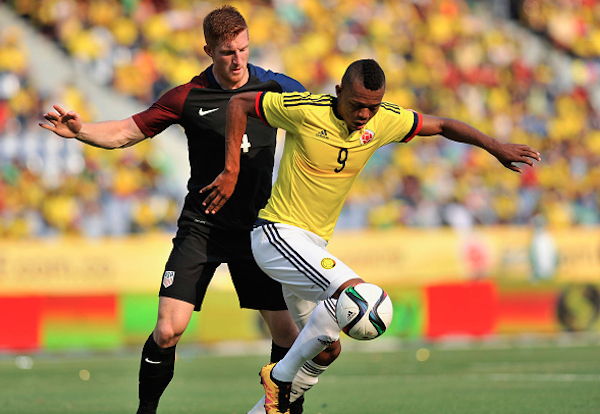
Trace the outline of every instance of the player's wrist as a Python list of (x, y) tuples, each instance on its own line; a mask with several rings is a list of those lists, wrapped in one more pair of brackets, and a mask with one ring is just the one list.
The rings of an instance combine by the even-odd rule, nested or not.
[(224, 169), (224, 173), (233, 177), (237, 177), (239, 174), (240, 168), (239, 164), (235, 165), (226, 165)]
[(82, 124), (80, 128), (76, 131), (73, 129), (70, 130), (75, 134), (75, 138), (78, 139), (84, 140), (85, 138), (84, 128), (84, 124)]

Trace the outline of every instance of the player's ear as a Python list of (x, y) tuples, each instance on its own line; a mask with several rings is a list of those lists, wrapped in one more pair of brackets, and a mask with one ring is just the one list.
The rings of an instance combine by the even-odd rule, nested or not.
[(342, 87), (340, 85), (336, 85), (335, 90), (336, 92), (336, 96), (339, 98), (341, 94), (342, 90)]
[(205, 53), (210, 57), (212, 58), (213, 57), (213, 53), (211, 49), (208, 45), (205, 45), (204, 48)]

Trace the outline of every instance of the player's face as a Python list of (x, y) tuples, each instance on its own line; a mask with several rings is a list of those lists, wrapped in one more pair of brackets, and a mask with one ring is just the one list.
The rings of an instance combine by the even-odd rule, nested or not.
[(248, 81), (249, 75), (247, 66), (249, 55), (249, 36), (247, 30), (242, 30), (233, 40), (220, 42), (215, 48), (210, 48), (207, 44), (204, 51), (213, 59), (213, 73), (221, 86), (225, 89), (236, 89), (242, 86)]
[(378, 111), (382, 101), (385, 91), (385, 86), (375, 92), (366, 88), (359, 82), (353, 82), (352, 84), (344, 86), (343, 89), (340, 85), (336, 86), (336, 92), (338, 99), (338, 104), (337, 111), (347, 125), (349, 132), (362, 129), (366, 124)]

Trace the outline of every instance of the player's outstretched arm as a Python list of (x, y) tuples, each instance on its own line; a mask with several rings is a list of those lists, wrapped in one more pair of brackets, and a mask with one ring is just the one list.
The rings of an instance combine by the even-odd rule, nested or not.
[(58, 105), (54, 105), (55, 112), (49, 112), (43, 116), (50, 124), (44, 123), (39, 123), (40, 127), (51, 131), (64, 138), (73, 138), (92, 146), (108, 149), (125, 148), (133, 145), (145, 139), (145, 136), (131, 117), (118, 121), (108, 121), (93, 123), (83, 123), (80, 115), (75, 111), (66, 111)]
[(463, 122), (454, 119), (439, 117), (428, 115), (423, 115), (423, 123), (419, 135), (424, 136), (441, 135), (451, 140), (476, 146), (484, 149), (494, 156), (507, 168), (520, 173), (521, 169), (512, 163), (524, 163), (530, 166), (534, 166), (534, 161), (541, 161), (539, 152), (523, 144), (503, 143), (490, 137), (473, 127)]
[(225, 165), (224, 169), (216, 178), (212, 183), (200, 190), (200, 193), (208, 194), (202, 204), (207, 207), (205, 213), (208, 214), (215, 214), (225, 203), (232, 195), (236, 185), (240, 167), (240, 161), (241, 145), (246, 128), (248, 116), (258, 117), (254, 106), (256, 97), (259, 93), (251, 92), (235, 95), (231, 98), (228, 105), (226, 123), (225, 152)]

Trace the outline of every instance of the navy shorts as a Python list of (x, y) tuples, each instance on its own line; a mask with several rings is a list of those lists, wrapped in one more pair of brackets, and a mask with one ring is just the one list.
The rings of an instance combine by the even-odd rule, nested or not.
[(227, 231), (211, 228), (199, 220), (187, 217), (185, 211), (178, 223), (179, 227), (176, 236), (173, 240), (173, 248), (166, 264), (160, 289), (159, 296), (178, 299), (193, 304), (196, 311), (200, 311), (207, 289), (218, 266), (223, 263), (227, 264), (238, 298), (241, 308), (278, 311), (287, 309), (283, 296), (281, 285), (263, 272), (256, 263), (252, 254), (249, 231)]

